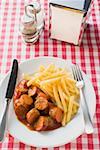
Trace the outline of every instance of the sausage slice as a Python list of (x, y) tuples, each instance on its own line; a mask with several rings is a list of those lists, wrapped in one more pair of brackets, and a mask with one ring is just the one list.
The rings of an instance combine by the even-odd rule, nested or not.
[(48, 117), (48, 125), (47, 130), (53, 130), (58, 128), (62, 125), (59, 123), (55, 121), (57, 120), (55, 120), (50, 117)]
[(37, 92), (37, 87), (35, 86), (31, 86), (33, 87), (29, 88), (28, 93), (29, 96), (34, 96)]
[(20, 102), (24, 104), (31, 105), (33, 103), (33, 99), (29, 96), (27, 94), (23, 94), (22, 96), (21, 94), (20, 101)]
[(56, 122), (55, 120), (48, 116), (40, 116), (36, 123), (34, 125), (34, 129), (37, 131), (43, 131), (52, 130), (60, 127), (61, 125), (61, 124)]
[(17, 86), (20, 92), (27, 92), (28, 90), (27, 84), (27, 80), (23, 79), (25, 80), (21, 80), (18, 85), (19, 86)]
[(48, 106), (48, 100), (47, 99), (42, 97), (38, 97), (34, 104), (35, 105), (35, 109), (36, 108), (39, 110), (43, 110), (47, 108)]
[(19, 98), (20, 98), (21, 94), (27, 92), (28, 90), (27, 83), (26, 85), (27, 81), (28, 80), (21, 80), (17, 86), (16, 87), (14, 93), (13, 99), (15, 100)]
[(26, 116), (27, 120), (28, 123), (31, 124), (35, 121), (36, 121), (36, 120), (40, 115), (39, 111), (35, 108), (32, 109), (28, 112)]
[(26, 115), (29, 109), (29, 107), (27, 107), (21, 104), (19, 100), (15, 100), (17, 101), (14, 103), (15, 112), (17, 116), (20, 120), (22, 120), (26, 118)]
[(37, 131), (45, 131), (47, 129), (48, 125), (48, 117), (44, 116), (40, 116), (36, 123), (35, 122), (34, 129)]
[(49, 115), (59, 123), (62, 121), (63, 115), (63, 111), (58, 107), (54, 107), (49, 110)]
[(18, 87), (16, 87), (14, 92), (14, 96), (13, 97), (14, 101), (17, 99), (19, 99), (22, 93), (18, 90)]
[(38, 91), (38, 97), (42, 97), (48, 99), (48, 96), (44, 93), (40, 91), (39, 93)]
[(20, 92), (24, 92), (24, 93), (28, 91), (27, 82), (28, 81), (24, 79), (22, 80), (21, 80), (17, 86)]

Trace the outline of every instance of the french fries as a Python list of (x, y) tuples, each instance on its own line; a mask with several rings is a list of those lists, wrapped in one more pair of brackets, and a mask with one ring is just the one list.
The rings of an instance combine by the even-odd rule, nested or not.
[(39, 70), (39, 72), (43, 72), (45, 69), (46, 68), (42, 65), (40, 65)]
[(63, 78), (61, 79), (62, 87), (63, 89), (68, 96), (70, 96), (70, 92), (68, 91), (67, 86), (65, 82), (65, 79)]
[(68, 107), (67, 120), (67, 122), (69, 122), (71, 118), (73, 105), (73, 98), (75, 97), (71, 96), (70, 99)]
[(56, 103), (59, 108), (63, 109), (62, 102), (61, 104), (60, 98), (58, 92), (58, 88), (57, 90), (56, 85), (57, 84), (53, 85), (53, 91)]
[(27, 75), (29, 74), (24, 75), (24, 79), (28, 80), (27, 85), (27, 86), (36, 85), (45, 93), (47, 94), (56, 105), (64, 111), (64, 113), (62, 121), (62, 126), (65, 126), (72, 118), (77, 112), (79, 107), (78, 98), (79, 100), (79, 91), (77, 87), (76, 86), (76, 82), (72, 77), (71, 73), (67, 70), (66, 69), (58, 68), (56, 66), (52, 64), (50, 64), (47, 68), (42, 65), (39, 68), (37, 72), (32, 75)]
[(67, 113), (64, 113), (62, 121), (62, 126), (65, 126), (66, 124), (67, 117)]
[(64, 113), (68, 112), (67, 111), (66, 102), (63, 96), (63, 92), (61, 87), (62, 86), (58, 85), (58, 90), (60, 97), (63, 107)]

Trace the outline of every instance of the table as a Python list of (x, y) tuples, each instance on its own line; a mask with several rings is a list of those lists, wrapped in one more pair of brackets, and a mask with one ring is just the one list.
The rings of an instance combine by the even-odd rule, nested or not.
[[(26, 59), (33, 58), (39, 56), (49, 56), (60, 57), (64, 59), (67, 59), (72, 62), (77, 63), (78, 63), (83, 71), (87, 73), (93, 84), (95, 90), (96, 96), (96, 113), (94, 119), (94, 133), (89, 135), (84, 134), (79, 137), (75, 140), (68, 144), (64, 145), (60, 147), (52, 148), (49, 150), (82, 150), (80, 149), (87, 150), (99, 150), (100, 148), (100, 0), (94, 0), (92, 4), (91, 13), (90, 19), (89, 17), (88, 20), (89, 25), (88, 23), (87, 29), (85, 32), (82, 43), (80, 47), (67, 44), (63, 42), (57, 42), (59, 41), (49, 39), (49, 26), (48, 22), (49, 16), (49, 11), (48, 0), (42, 0), (42, 3), (45, 10), (46, 15), (45, 18), (45, 28), (38, 42), (35, 44), (31, 46), (26, 46), (22, 41), (19, 32), (18, 27), (19, 29), (20, 16), (23, 14), (25, 1), (23, 0), (16, 0), (18, 1), (10, 0), (1, 0), (0, 3), (0, 73), (4, 75), (9, 69), (10, 69), (13, 58), (17, 58), (19, 62)], [(20, 142), (8, 133), (3, 143), (0, 143), (0, 150), (8, 150), (6, 149), (12, 150), (16, 149), (17, 150), (21, 149), (22, 150), (36, 150), (41, 150), (41, 148), (37, 148), (28, 146)]]

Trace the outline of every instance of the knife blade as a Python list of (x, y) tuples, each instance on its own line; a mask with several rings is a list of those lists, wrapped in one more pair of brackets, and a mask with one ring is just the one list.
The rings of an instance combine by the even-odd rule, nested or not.
[(12, 98), (14, 91), (16, 83), (17, 76), (18, 72), (18, 62), (15, 58), (13, 61), (13, 63), (10, 76), (8, 83), (7, 89), (6, 92), (6, 97), (5, 95), (6, 100), (6, 104), (4, 113), (0, 124), (0, 141), (2, 141), (3, 140), (6, 127), (6, 123), (7, 115), (8, 110), (10, 101)]
[(6, 94), (6, 96), (4, 97), (11, 99), (13, 95), (16, 83), (17, 76), (18, 68), (18, 63), (16, 59), (14, 59), (13, 62), (12, 68), (9, 80), (7, 89)]

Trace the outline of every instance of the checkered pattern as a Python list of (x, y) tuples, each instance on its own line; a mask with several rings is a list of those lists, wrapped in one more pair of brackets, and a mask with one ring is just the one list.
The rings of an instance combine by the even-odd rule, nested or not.
[[(91, 11), (91, 15), (88, 19), (88, 26), (85, 32), (81, 46), (79, 47), (67, 44), (63, 42), (61, 42), (54, 40), (49, 39), (49, 20), (48, 22), (49, 17), (48, 0), (41, 0), (42, 3), (45, 10), (45, 29), (42, 34), (39, 40), (36, 44), (30, 46), (26, 46), (22, 41), (20, 36), (19, 31), (20, 16), (23, 14), (24, 10), (25, 1), (23, 0), (0, 0), (0, 72), (1, 74), (5, 74), (10, 68), (13, 58), (17, 58), (19, 62), (26, 59), (33, 58), (39, 56), (48, 56), (61, 57), (61, 58), (70, 60), (70, 61), (78, 63), (83, 70), (87, 73), (91, 80), (93, 84), (95, 90), (96, 96), (96, 114), (94, 120), (94, 133), (90, 135), (83, 134), (75, 140), (68, 144), (59, 147), (48, 149), (51, 150), (99, 150), (100, 148), (100, 0), (94, 0), (92, 4), (92, 6), (90, 10)], [(12, 149), (20, 150), (18, 149), (25, 150), (41, 150), (41, 149), (33, 147), (28, 146), (20, 142), (9, 134), (8, 133), (3, 143), (0, 143), (0, 150), (14, 150)]]

